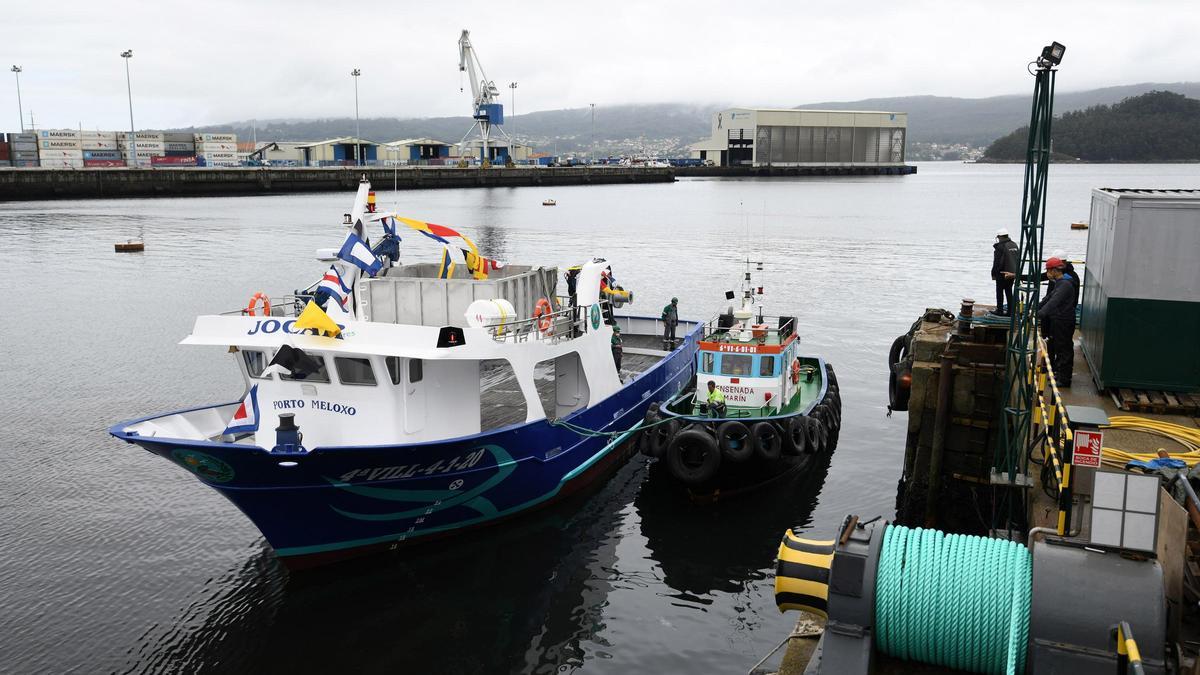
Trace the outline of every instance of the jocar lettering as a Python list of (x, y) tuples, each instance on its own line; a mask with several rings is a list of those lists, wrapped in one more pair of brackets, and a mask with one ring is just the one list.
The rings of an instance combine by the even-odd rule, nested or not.
[(487, 454), (485, 449), (481, 448), (464, 456), (456, 456), (448, 461), (440, 459), (432, 464), (418, 464), (356, 469), (343, 474), (339, 479), (343, 482), (349, 482), (360, 479), (364, 482), (411, 478), (420, 475), (426, 476), (468, 469), (473, 467)]
[[(280, 332), (291, 334), (307, 334), (317, 335), (316, 329), (294, 329), (295, 319), (291, 319), (281, 322), (276, 319), (257, 320), (255, 324), (246, 334), (248, 335), (263, 334), (269, 334)], [(341, 324), (337, 324), (344, 332), (345, 326)], [(336, 336), (340, 339), (342, 334)]]

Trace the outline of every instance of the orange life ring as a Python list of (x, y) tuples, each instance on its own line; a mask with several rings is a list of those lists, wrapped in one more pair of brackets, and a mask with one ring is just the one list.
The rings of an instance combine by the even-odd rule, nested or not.
[(793, 384), (798, 384), (800, 377), (800, 364), (798, 359), (795, 359), (791, 367), (791, 378)]
[(551, 327), (553, 319), (552, 315), (553, 311), (550, 302), (545, 298), (539, 298), (535, 306), (534, 317), (537, 321), (537, 325), (540, 332), (547, 332)]
[(263, 304), (264, 316), (271, 316), (271, 307), (270, 300), (267, 295), (261, 292), (256, 292), (250, 299), (245, 311), (250, 316), (256, 316), (256, 307), (259, 301), (261, 300)]

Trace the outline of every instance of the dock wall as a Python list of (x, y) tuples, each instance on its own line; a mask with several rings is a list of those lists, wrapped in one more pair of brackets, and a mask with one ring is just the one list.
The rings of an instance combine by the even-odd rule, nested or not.
[(758, 178), (781, 177), (832, 176), (867, 176), (890, 175), (909, 175), (917, 173), (917, 166), (899, 165), (897, 166), (798, 166), (788, 167), (772, 166), (750, 167), (746, 166), (726, 167), (675, 167), (676, 176), (701, 177), (747, 177)]
[(334, 168), (248, 168), (62, 169), (0, 169), (0, 201), (96, 198), (252, 195), (355, 189), (361, 176), (365, 174), (377, 189), (417, 189), (655, 183), (674, 182), (676, 174), (675, 168), (625, 167), (483, 168), (428, 167), (401, 168), (338, 167)]

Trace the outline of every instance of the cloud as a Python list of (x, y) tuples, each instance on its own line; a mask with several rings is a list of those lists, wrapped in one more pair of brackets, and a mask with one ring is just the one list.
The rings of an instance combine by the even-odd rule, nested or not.
[[(1200, 53), (1190, 47), (1199, 28), (1200, 5), (1184, 2), (947, 3), (921, 0), (848, 6), (830, 3), (696, 1), (664, 2), (459, 1), (426, 3), (366, 0), (352, 4), (310, 0), (194, 3), (61, 0), (53, 3), (26, 3), (7, 8), (3, 57), (22, 66), (22, 99), (41, 127), (121, 128), (128, 125), (125, 73), (119, 52), (132, 47), (131, 77), (135, 122), (139, 129), (199, 125), (239, 119), (342, 117), (354, 115), (353, 67), (361, 68), (359, 106), (362, 117), (423, 117), (467, 114), (470, 103), (469, 85), (458, 71), (457, 38), (468, 27), (487, 75), (495, 80), (507, 106), (512, 100), (507, 84), (517, 80), (517, 112), (621, 103), (734, 101), (753, 106), (929, 93), (973, 97), (1025, 92), (1031, 86), (1023, 65), (1053, 38), (1068, 46), (1058, 87), (1071, 90), (1137, 82), (1189, 80), (1200, 70)], [(15, 86), (0, 87), (0, 129), (16, 128)]]

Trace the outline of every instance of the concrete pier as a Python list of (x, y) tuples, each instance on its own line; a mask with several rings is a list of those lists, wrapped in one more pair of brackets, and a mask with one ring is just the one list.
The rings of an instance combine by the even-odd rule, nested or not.
[(907, 175), (917, 174), (917, 167), (909, 165), (883, 166), (867, 166), (799, 166), (789, 167), (769, 166), (751, 167), (745, 166), (723, 167), (678, 167), (674, 169), (677, 176), (700, 177), (738, 177), (759, 178), (784, 177), (856, 176)]
[(485, 168), (422, 167), (381, 168), (367, 167), (306, 168), (164, 168), (142, 169), (0, 169), (0, 201), (97, 198), (254, 195), (355, 189), (364, 173), (377, 189), (423, 189), (489, 187), (511, 187), (674, 182), (676, 173), (674, 168), (627, 167), (557, 167)]

